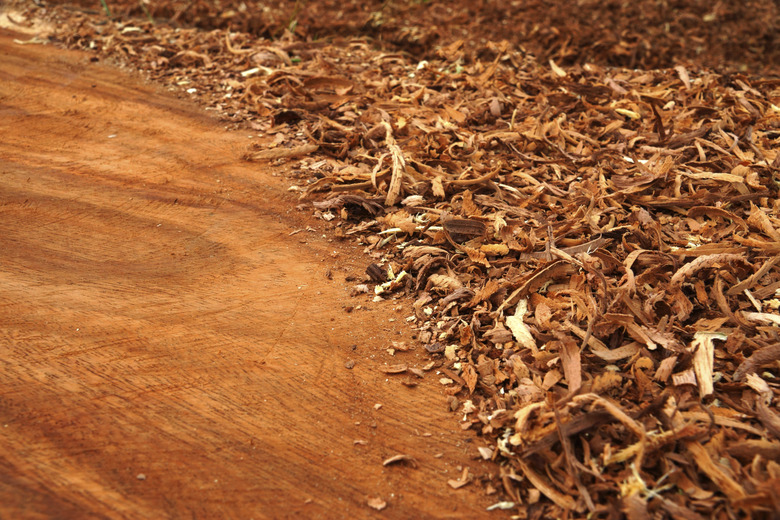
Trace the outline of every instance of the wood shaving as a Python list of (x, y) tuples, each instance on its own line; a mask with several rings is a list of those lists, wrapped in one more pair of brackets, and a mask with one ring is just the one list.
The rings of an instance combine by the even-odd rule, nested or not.
[[(756, 394), (746, 376), (767, 371), (777, 378), (777, 295), (780, 290), (778, 176), (780, 169), (780, 92), (776, 2), (726, 0), (710, 10), (686, 0), (670, 11), (654, 9), (648, 2), (590, 5), (572, 18), (569, 3), (484, 2), (444, 5), (440, 2), (303, 2), (292, 25), (288, 2), (197, 4), (174, 8), (169, 1), (144, 3), (158, 24), (136, 19), (129, 34), (120, 19), (140, 13), (138, 1), (111, 2), (116, 19), (93, 24), (87, 14), (47, 6), (47, 15), (58, 22), (57, 41), (132, 65), (152, 79), (181, 90), (225, 120), (264, 136), (245, 155), (249, 160), (288, 161), (296, 171), (291, 189), (312, 212), (327, 213), (334, 236), (359, 243), (381, 268), (354, 287), (353, 298), (372, 298), (370, 284), (385, 298), (413, 297), (413, 323), (431, 360), (423, 370), (438, 369), (449, 406), (469, 398), (484, 450), (505, 472), (490, 485), (504, 493), (491, 508), (516, 509), (518, 516), (560, 517), (586, 511), (585, 496), (598, 506), (616, 503), (629, 518), (644, 518), (643, 504), (673, 518), (734, 517), (770, 518), (778, 503), (762, 485), (778, 470), (772, 463), (780, 422), (765, 389)], [(732, 416), (709, 420), (710, 402), (719, 402)], [(405, 275), (385, 281), (384, 265)], [(381, 511), (387, 503), (376, 497), (368, 505)]]

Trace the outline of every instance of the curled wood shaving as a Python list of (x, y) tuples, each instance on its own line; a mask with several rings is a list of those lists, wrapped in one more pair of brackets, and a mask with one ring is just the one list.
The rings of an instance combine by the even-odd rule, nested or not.
[(413, 457), (406, 455), (402, 454), (398, 454), (388, 458), (383, 461), (383, 466), (388, 466), (394, 464), (402, 463), (406, 463), (410, 465), (415, 468), (417, 467), (417, 462)]
[(704, 412), (681, 412), (681, 417), (687, 420), (708, 423), (713, 423), (717, 425), (726, 426), (730, 428), (747, 432), (754, 435), (762, 435), (761, 430), (744, 421), (744, 418), (731, 418), (718, 415), (710, 415)]
[(461, 475), (459, 479), (450, 479), (447, 481), (448, 485), (454, 489), (459, 489), (469, 484), (472, 480), (472, 479), (469, 473), (469, 470), (466, 466), (463, 470)]
[(680, 286), (684, 281), (689, 279), (697, 272), (703, 269), (729, 262), (744, 261), (744, 256), (737, 254), (727, 254), (717, 254), (700, 256), (676, 271), (670, 281), (670, 287), (674, 288)]
[(487, 229), (484, 223), (476, 220), (466, 219), (450, 218), (442, 221), (443, 228), (452, 236), (455, 235), (466, 235), (472, 237), (479, 237), (485, 235)]
[(756, 371), (762, 366), (780, 360), (780, 342), (763, 348), (756, 351), (737, 368), (734, 373), (732, 379), (738, 382), (748, 374)]
[(767, 382), (756, 374), (751, 373), (746, 376), (746, 384), (756, 392), (763, 398), (771, 402), (772, 396), (772, 392)]
[(624, 424), (630, 430), (641, 439), (646, 439), (645, 428), (639, 423), (630, 417), (619, 407), (609, 400), (592, 393), (590, 394), (584, 394), (576, 397), (575, 400), (580, 401), (587, 401), (602, 407), (620, 422)]
[[(633, 343), (613, 349), (609, 349), (601, 340), (591, 335), (588, 339), (587, 343), (593, 354), (606, 361), (613, 362), (632, 357), (639, 352), (639, 344)], [(573, 332), (584, 341), (587, 335), (586, 331), (567, 320), (563, 325)]]

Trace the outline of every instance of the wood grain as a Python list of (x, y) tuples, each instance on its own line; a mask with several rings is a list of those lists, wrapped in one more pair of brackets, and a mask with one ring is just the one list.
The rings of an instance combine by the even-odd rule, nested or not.
[[(348, 246), (329, 242), (316, 232), (290, 233), (313, 223), (294, 210), (283, 182), (266, 166), (239, 161), (249, 142), (247, 131), (227, 132), (200, 111), (117, 70), (92, 64), (86, 55), (40, 46), (12, 44), (14, 34), (0, 30), (0, 471), (0, 518), (480, 518), (491, 501), (475, 484), (454, 491), (445, 483), (467, 465), (477, 477), (495, 469), (475, 460), (477, 439), (460, 431), (431, 374), (413, 389), (379, 370), (385, 364), (423, 362), (422, 352), (387, 354), (391, 340), (411, 340), (402, 319), (412, 312), (349, 297), (344, 275), (362, 273), (369, 262)], [(381, 464), (397, 453), (413, 457), (418, 466)], [(365, 505), (369, 497), (382, 497), (389, 505), (380, 513)], [(344, 306), (366, 305), (373, 310), (345, 313)]]

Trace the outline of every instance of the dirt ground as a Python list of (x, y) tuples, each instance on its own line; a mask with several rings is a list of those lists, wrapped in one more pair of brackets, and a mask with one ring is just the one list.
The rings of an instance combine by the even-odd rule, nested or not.
[[(454, 490), (447, 485), (466, 465), (478, 478), (493, 469), (477, 459), (473, 433), (461, 431), (444, 407), (437, 375), (431, 371), (412, 388), (379, 370), (386, 363), (425, 361), (415, 350), (388, 355), (390, 340), (413, 342), (404, 320), (410, 311), (396, 302), (371, 303), (369, 296), (350, 297), (348, 275), (362, 275), (367, 261), (360, 251), (326, 239), (296, 207), (278, 173), (238, 159), (250, 141), (247, 132), (227, 132), (198, 109), (117, 70), (91, 62), (87, 54), (13, 43), (23, 36), (0, 29), (0, 303), (2, 378), (0, 382), (0, 518), (482, 518), (491, 501), (477, 485)], [(400, 453), (416, 461), (383, 466), (382, 461)], [(380, 514), (366, 504), (369, 498), (382, 498), (388, 505)]]

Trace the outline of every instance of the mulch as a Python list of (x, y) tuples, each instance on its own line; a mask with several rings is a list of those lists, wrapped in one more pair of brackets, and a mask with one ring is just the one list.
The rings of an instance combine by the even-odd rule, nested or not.
[(505, 2), (220, 2), (109, 2), (114, 19), (81, 8), (43, 7), (26, 11), (59, 22), (51, 41), (120, 61), (194, 99), (224, 119), (263, 136), (262, 145), (247, 147), (246, 160), (291, 165), (293, 192), (338, 237), (363, 244), (372, 261), (354, 297), (367, 298), (412, 298), (414, 313), (406, 317), (433, 363), (414, 374), (438, 377), (461, 426), (480, 436), (474, 456), (497, 461), (497, 474), (478, 479), (497, 504), (519, 518), (775, 518), (780, 508), (780, 216), (780, 85), (777, 5), (770, 1), (578, 2), (576, 17), (569, 1)]

